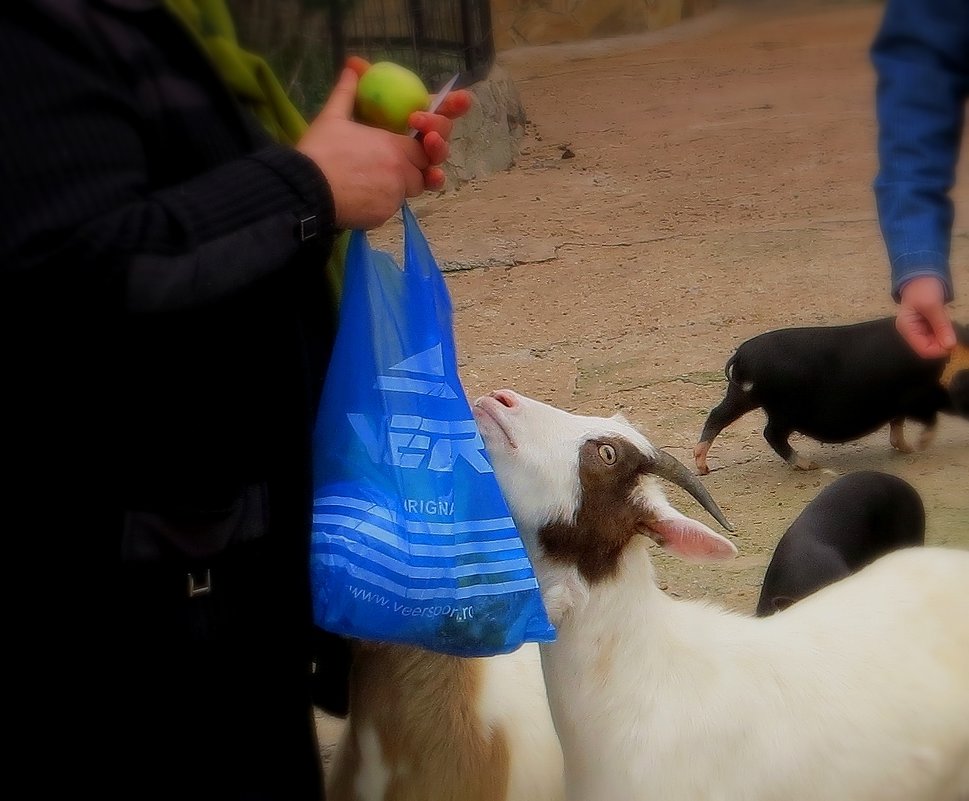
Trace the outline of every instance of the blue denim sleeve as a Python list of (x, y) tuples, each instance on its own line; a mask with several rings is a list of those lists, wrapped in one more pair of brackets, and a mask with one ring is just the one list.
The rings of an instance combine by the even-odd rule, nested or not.
[(879, 169), (874, 185), (880, 225), (891, 265), (892, 294), (896, 301), (902, 283), (923, 274), (939, 276), (945, 283), (948, 301), (953, 295), (949, 258), (954, 214), (950, 194), (954, 181), (964, 121), (966, 99), (969, 94), (969, 2), (965, 0), (887, 0), (882, 23), (870, 50), (877, 77), (876, 99)]

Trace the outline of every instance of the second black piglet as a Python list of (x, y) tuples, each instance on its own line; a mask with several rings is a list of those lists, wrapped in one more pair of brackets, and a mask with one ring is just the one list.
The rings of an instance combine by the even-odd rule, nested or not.
[(822, 490), (804, 509), (779, 540), (766, 572), (756, 610), (758, 616), (769, 615), (858, 570), (891, 550), (925, 544), (925, 513), (923, 503), (917, 491), (901, 478), (878, 471), (858, 471), (839, 478)]

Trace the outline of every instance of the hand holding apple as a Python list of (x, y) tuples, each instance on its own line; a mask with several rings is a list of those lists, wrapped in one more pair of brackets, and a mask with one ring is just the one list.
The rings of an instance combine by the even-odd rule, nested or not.
[(408, 121), (412, 113), (426, 110), (430, 102), (430, 95), (421, 78), (409, 69), (389, 61), (380, 61), (369, 66), (359, 78), (356, 94), (355, 113), (359, 121), (397, 133), (406, 133), (409, 127)]
[(448, 157), (453, 121), (466, 113), (472, 105), (472, 94), (466, 90), (450, 91), (436, 111), (412, 111), (406, 124), (419, 132), (417, 139), (364, 124), (354, 119), (358, 82), (372, 65), (363, 58), (351, 56), (324, 106), (295, 148), (316, 163), (325, 177), (335, 206), (335, 221), (338, 228), (369, 229), (380, 225), (398, 211), (404, 198), (416, 196), (427, 190), (440, 190), (445, 184), (445, 174), (441, 167)]

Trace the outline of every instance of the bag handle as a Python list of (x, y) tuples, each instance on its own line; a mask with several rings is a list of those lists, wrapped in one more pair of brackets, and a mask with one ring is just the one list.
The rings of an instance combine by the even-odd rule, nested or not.
[(443, 281), (443, 277), (431, 251), (428, 243), (413, 212), (405, 200), (401, 209), (404, 228), (404, 241), (403, 268), (404, 272), (413, 275), (419, 275), (426, 279)]

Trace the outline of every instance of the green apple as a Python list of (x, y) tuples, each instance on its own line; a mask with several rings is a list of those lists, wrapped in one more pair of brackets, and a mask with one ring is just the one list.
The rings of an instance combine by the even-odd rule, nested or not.
[(398, 133), (406, 133), (408, 129), (407, 121), (411, 113), (428, 109), (430, 96), (421, 78), (409, 69), (390, 61), (380, 61), (372, 64), (358, 80), (355, 115), (362, 122)]

